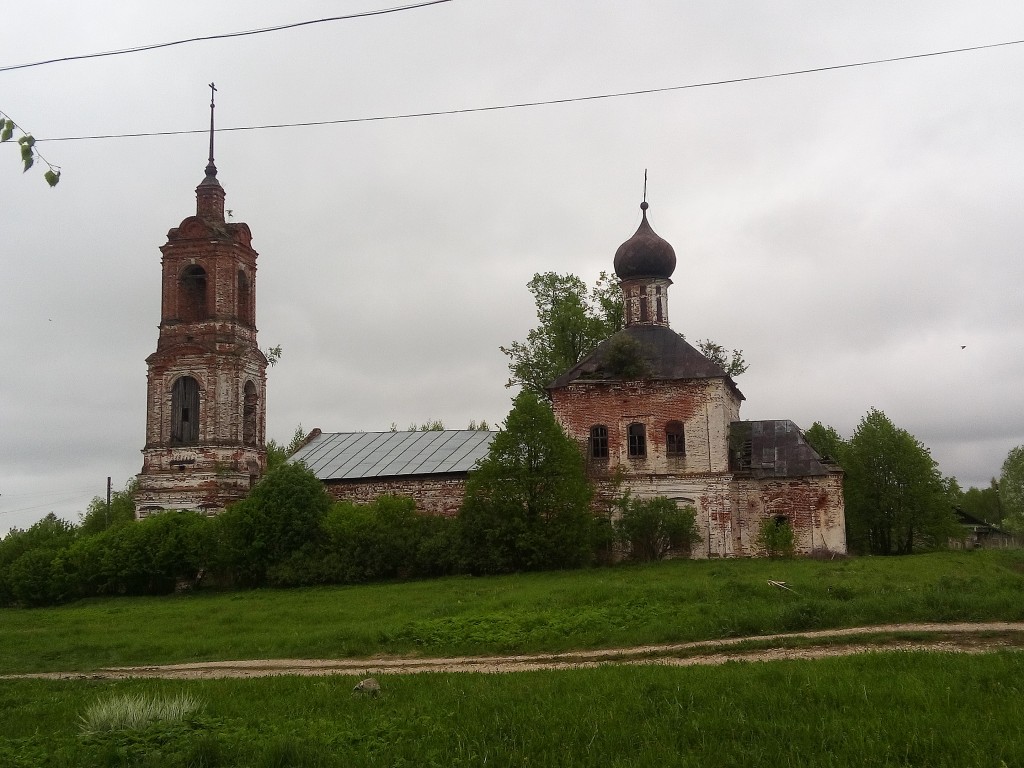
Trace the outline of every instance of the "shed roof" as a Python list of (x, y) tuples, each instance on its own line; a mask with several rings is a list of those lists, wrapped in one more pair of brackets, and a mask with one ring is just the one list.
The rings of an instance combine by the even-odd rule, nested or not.
[(837, 466), (823, 460), (807, 442), (798, 426), (790, 420), (733, 421), (730, 426), (730, 468), (737, 472), (748, 472), (755, 477), (793, 477), (826, 475), (836, 470)]
[(320, 433), (314, 436), (289, 459), (304, 463), (319, 480), (341, 480), (438, 474), (465, 473), (474, 468), (478, 460), (487, 455), (494, 432), (471, 430), (444, 430), (446, 431), (401, 432)]

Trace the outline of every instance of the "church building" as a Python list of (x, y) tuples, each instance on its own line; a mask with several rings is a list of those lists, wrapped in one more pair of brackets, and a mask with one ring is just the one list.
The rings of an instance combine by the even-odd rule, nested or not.
[[(818, 457), (796, 425), (789, 420), (740, 421), (740, 406), (744, 397), (728, 373), (668, 327), (668, 294), (676, 264), (675, 250), (650, 228), (645, 201), (641, 223), (635, 234), (618, 248), (613, 262), (623, 293), (626, 326), (549, 385), (548, 392), (555, 416), (586, 456), (588, 471), (604, 501), (626, 490), (639, 497), (667, 496), (681, 506), (693, 506), (702, 540), (689, 554), (696, 558), (764, 555), (758, 539), (762, 524), (791, 526), (796, 553), (846, 553), (842, 470)], [(491, 434), (460, 431), (425, 433), (324, 433), (315, 429), (292, 458), (305, 463), (336, 498), (365, 503), (384, 493), (413, 496), (421, 512), (456, 515), (474, 460), (486, 454)]]
[(614, 268), (623, 290), (625, 326), (549, 385), (548, 390), (556, 418), (583, 449), (590, 474), (605, 495), (627, 489), (638, 497), (664, 496), (695, 509), (703, 541), (690, 553), (694, 558), (763, 555), (757, 541), (763, 521), (792, 526), (797, 553), (846, 552), (842, 471), (821, 459), (807, 443), (793, 421), (740, 421), (740, 404), (745, 399), (730, 375), (670, 329), (668, 294), (677, 260), (673, 247), (653, 231), (647, 219), (648, 203), (643, 202), (640, 228), (615, 253)]
[(167, 243), (163, 246), (161, 319), (156, 351), (148, 357), (146, 441), (136, 497), (136, 517), (171, 509), (197, 509), (213, 515), (246, 495), (265, 470), (266, 358), (257, 345), (256, 310), (256, 252), (251, 246), (252, 235), (247, 224), (225, 221), (225, 192), (217, 178), (213, 141), (213, 104), (211, 100), (210, 152), (204, 178), (196, 189), (197, 211), (168, 232)]

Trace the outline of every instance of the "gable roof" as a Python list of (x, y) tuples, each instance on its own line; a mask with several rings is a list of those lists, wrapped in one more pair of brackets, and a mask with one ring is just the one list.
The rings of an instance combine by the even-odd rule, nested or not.
[(402, 476), (465, 473), (472, 469), (480, 459), (486, 456), (495, 433), (475, 430), (447, 430), (419, 432), (382, 432), (322, 433), (315, 435), (290, 457), (290, 461), (303, 462), (319, 480), (348, 480)]
[(578, 380), (589, 381), (621, 380), (625, 378), (609, 368), (609, 356), (613, 349), (624, 342), (634, 342), (649, 373), (641, 378), (655, 380), (672, 380), (721, 378), (726, 380), (730, 387), (740, 398), (744, 399), (733, 381), (722, 368), (691, 345), (679, 334), (664, 326), (636, 324), (626, 327), (602, 342), (588, 355), (573, 367), (553, 381), (548, 387), (548, 391), (564, 387)]
[(826, 475), (838, 470), (837, 466), (823, 460), (807, 442), (798, 426), (790, 420), (735, 421), (730, 424), (729, 451), (730, 469), (735, 472), (743, 472), (755, 477), (793, 477)]

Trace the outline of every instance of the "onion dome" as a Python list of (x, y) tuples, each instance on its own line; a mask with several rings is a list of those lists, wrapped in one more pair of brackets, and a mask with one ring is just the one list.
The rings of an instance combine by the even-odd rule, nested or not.
[(616, 274), (621, 280), (645, 277), (670, 279), (676, 266), (676, 257), (673, 247), (655, 233), (648, 222), (646, 213), (648, 206), (645, 200), (640, 206), (643, 213), (642, 222), (634, 235), (617, 248), (614, 259), (614, 267)]

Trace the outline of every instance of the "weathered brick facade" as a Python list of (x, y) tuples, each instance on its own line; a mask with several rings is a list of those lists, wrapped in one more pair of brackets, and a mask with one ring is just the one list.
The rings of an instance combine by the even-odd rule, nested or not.
[(408, 497), (414, 499), (418, 512), (447, 517), (456, 517), (465, 494), (466, 472), (448, 475), (431, 475), (343, 481), (325, 481), (325, 486), (330, 495), (337, 500), (363, 504), (374, 502), (378, 497), (388, 495)]
[(694, 509), (702, 541), (690, 551), (693, 558), (764, 555), (757, 541), (763, 521), (786, 522), (793, 528), (796, 552), (806, 555), (816, 550), (846, 552), (842, 471), (817, 457), (793, 422), (740, 422), (742, 395), (726, 372), (668, 327), (668, 289), (677, 259), (671, 246), (654, 233), (647, 220), (645, 202), (642, 222), (636, 234), (617, 249), (614, 263), (623, 291), (626, 327), (553, 382), (548, 390), (556, 417), (587, 457), (588, 472), (597, 484), (599, 505), (625, 490), (643, 499), (662, 495)]
[(217, 179), (212, 153), (206, 177), (197, 188), (197, 212), (169, 231), (167, 243), (162, 248), (162, 304), (157, 351), (148, 357), (146, 442), (135, 510), (139, 518), (165, 509), (199, 509), (212, 514), (244, 496), (265, 470), (266, 358), (258, 348), (255, 322), (257, 253), (251, 248), (251, 232), (246, 224), (224, 221), (224, 191)]

